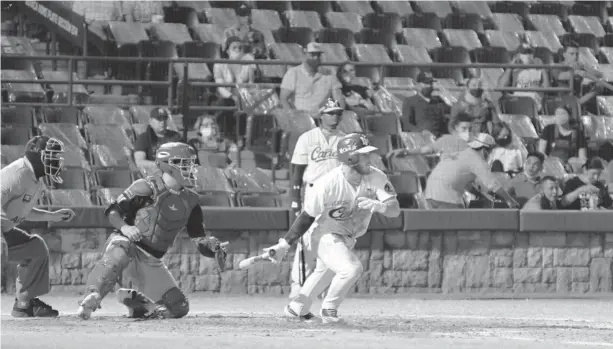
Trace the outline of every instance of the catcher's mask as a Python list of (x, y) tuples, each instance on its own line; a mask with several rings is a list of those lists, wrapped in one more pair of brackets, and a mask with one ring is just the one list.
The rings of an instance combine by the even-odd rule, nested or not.
[(64, 160), (63, 156), (64, 150), (64, 144), (58, 139), (46, 136), (34, 136), (26, 145), (26, 153), (35, 154), (40, 155), (32, 157), (34, 159), (40, 158), (40, 164), (33, 164), (34, 167), (42, 166), (45, 175), (52, 181), (60, 184), (64, 182), (60, 175), (64, 165)]
[(194, 186), (196, 182), (196, 175), (197, 171), (196, 164), (196, 155), (194, 150), (188, 144), (177, 142), (163, 144), (157, 151), (156, 154), (156, 163), (162, 172), (168, 173), (180, 183), (186, 186)]

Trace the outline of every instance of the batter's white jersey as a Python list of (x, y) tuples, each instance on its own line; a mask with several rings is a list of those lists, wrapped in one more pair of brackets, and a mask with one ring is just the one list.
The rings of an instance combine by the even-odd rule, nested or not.
[(1, 229), (3, 233), (11, 230), (26, 219), (30, 213), (32, 209), (37, 203), (42, 193), (44, 186), (43, 181), (36, 179), (32, 166), (26, 158), (20, 158), (0, 170), (1, 204)]
[(339, 165), (337, 147), (338, 140), (346, 134), (339, 131), (326, 139), (321, 128), (317, 127), (302, 134), (297, 141), (292, 158), (291, 163), (298, 165), (307, 165), (303, 177), (303, 182), (311, 184), (323, 175), (327, 173)]
[(317, 180), (314, 184), (312, 190), (308, 191), (305, 198), (304, 211), (316, 219), (309, 230), (315, 237), (330, 233), (347, 236), (355, 239), (365, 234), (373, 214), (370, 210), (362, 210), (357, 207), (357, 198), (362, 197), (378, 200), (382, 202), (396, 197), (396, 192), (385, 174), (380, 170), (371, 166), (371, 172), (363, 177), (358, 187), (354, 188), (344, 176), (340, 165)]

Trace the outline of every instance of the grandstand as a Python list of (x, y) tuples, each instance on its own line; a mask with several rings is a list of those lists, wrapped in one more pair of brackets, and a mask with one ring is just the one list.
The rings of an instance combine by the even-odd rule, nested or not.
[[(175, 116), (171, 126), (189, 135), (192, 117), (213, 109), (208, 96), (215, 94), (212, 63), (196, 63), (197, 59), (221, 59), (225, 30), (236, 23), (236, 10), (242, 2), (220, 1), (150, 1), (146, 8), (132, 9), (132, 22), (116, 14), (116, 2), (2, 2), (2, 149), (2, 166), (21, 156), (24, 145), (33, 134), (45, 133), (61, 139), (68, 147), (63, 185), (49, 185), (42, 204), (80, 206), (105, 205), (134, 179), (142, 175), (132, 157), (135, 137), (145, 129), (149, 110), (157, 105), (169, 106)], [(541, 129), (551, 121), (555, 107), (569, 102), (561, 88), (545, 94), (541, 112), (525, 97), (502, 96), (496, 85), (504, 64), (508, 65), (523, 36), (535, 47), (535, 55), (548, 65), (559, 62), (560, 51), (570, 40), (579, 43), (581, 62), (602, 72), (604, 81), (613, 81), (613, 16), (613, 9), (608, 2), (360, 1), (249, 1), (254, 28), (263, 33), (269, 60), (301, 62), (305, 45), (311, 40), (319, 41), (325, 51), (324, 63), (337, 65), (345, 60), (389, 66), (380, 70), (358, 65), (358, 75), (366, 86), (383, 86), (393, 94), (388, 99), (394, 106), (371, 115), (359, 115), (359, 126), (380, 150), (378, 166), (386, 169), (400, 194), (408, 198), (406, 208), (420, 208), (419, 194), (434, 160), (424, 158), (392, 159), (387, 156), (394, 148), (423, 146), (432, 140), (422, 134), (403, 132), (397, 121), (399, 102), (409, 93), (421, 68), (398, 65), (441, 63), (475, 64), (490, 63), (501, 67), (483, 69), (431, 68), (447, 104), (454, 104), (467, 78), (477, 75), (484, 78), (503, 119), (528, 149), (534, 148)], [(256, 85), (240, 88), (242, 104), (235, 113), (245, 115), (235, 137), (241, 148), (236, 157), (239, 167), (228, 170), (200, 166), (197, 189), (205, 206), (288, 207), (287, 144), (272, 139), (287, 140), (305, 127), (275, 118), (278, 85), (288, 65), (262, 64)], [(606, 91), (596, 98), (597, 107), (591, 111), (578, 108), (576, 117), (589, 141), (589, 153), (610, 161), (613, 157), (613, 93)], [(82, 61), (71, 65), (65, 60), (22, 59), (45, 55), (75, 55), (120, 57), (125, 61), (109, 60)], [(149, 61), (145, 58), (193, 58), (188, 64)], [(559, 177), (565, 177), (565, 168), (552, 164), (546, 169)], [(72, 81), (72, 89), (61, 83), (15, 82), (22, 80)], [(151, 84), (129, 85), (124, 81), (155, 81)], [(163, 15), (163, 23), (153, 20)]]

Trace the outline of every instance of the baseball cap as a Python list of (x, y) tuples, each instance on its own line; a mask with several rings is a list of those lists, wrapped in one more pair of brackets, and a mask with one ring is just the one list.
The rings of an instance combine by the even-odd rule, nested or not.
[(236, 15), (240, 17), (245, 17), (250, 16), (251, 12), (251, 8), (245, 4), (242, 4), (236, 11)]
[(168, 113), (165, 109), (161, 108), (155, 108), (151, 110), (150, 114), (150, 118), (156, 119), (159, 120), (166, 120), (169, 118), (169, 114)]
[(307, 45), (306, 52), (309, 53), (322, 53), (323, 51), (321, 47), (320, 43), (314, 42), (309, 42)]
[(491, 135), (484, 133), (479, 133), (475, 138), (471, 140), (468, 144), (471, 148), (476, 149), (484, 147), (492, 148), (496, 143), (495, 140)]
[(320, 114), (340, 113), (343, 112), (343, 108), (341, 108), (338, 102), (331, 98), (329, 98), (325, 105), (319, 109)]
[(432, 73), (428, 71), (421, 71), (418, 75), (416, 81), (419, 83), (431, 83), (435, 80), (433, 77)]

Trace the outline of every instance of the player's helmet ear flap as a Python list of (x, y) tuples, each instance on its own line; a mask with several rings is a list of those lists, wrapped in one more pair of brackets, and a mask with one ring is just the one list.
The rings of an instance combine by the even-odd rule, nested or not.
[(177, 180), (187, 186), (194, 186), (196, 182), (196, 176), (197, 172), (196, 163), (196, 153), (190, 146), (184, 143), (174, 142), (163, 144), (156, 153), (156, 163), (162, 171), (169, 174)]
[(44, 170), (44, 174), (53, 182), (61, 184), (63, 181), (60, 175), (64, 165), (64, 161), (63, 154), (65, 150), (63, 142), (55, 138), (44, 136), (36, 136), (29, 141), (26, 145), (26, 153), (38, 153), (40, 157), (41, 164)]

